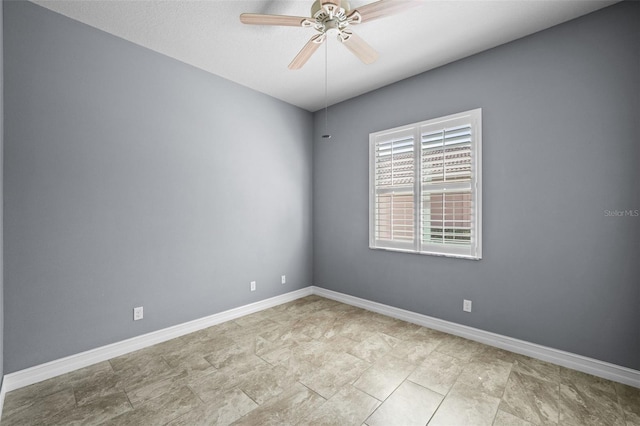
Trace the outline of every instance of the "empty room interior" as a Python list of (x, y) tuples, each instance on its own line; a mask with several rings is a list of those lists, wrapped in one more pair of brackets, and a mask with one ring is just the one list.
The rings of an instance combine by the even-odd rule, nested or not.
[(351, 1), (57, 1), (2, 0), (0, 11), (1, 148), (0, 421), (2, 425), (72, 424), (173, 425), (640, 425), (640, 1)]

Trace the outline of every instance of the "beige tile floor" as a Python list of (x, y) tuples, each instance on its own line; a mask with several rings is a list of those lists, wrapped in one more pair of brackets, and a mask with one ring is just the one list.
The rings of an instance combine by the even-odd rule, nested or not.
[(310, 296), (160, 344), (8, 393), (5, 400), (1, 425), (69, 425), (73, 424), (154, 425), (385, 425), (619, 425), (640, 425), (640, 389), (616, 383), (315, 296)]

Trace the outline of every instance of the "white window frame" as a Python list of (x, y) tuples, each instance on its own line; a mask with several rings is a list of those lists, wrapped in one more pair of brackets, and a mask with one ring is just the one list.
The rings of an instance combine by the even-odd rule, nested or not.
[[(482, 146), (482, 109), (476, 109), (381, 131), (369, 134), (369, 248), (377, 249), (480, 260), (482, 256), (482, 184), (481, 180)], [(459, 126), (470, 126), (471, 132), (471, 175), (469, 180), (463, 181), (423, 182), (422, 147), (422, 135), (440, 130), (456, 128)], [(469, 244), (435, 243), (431, 241), (422, 241), (424, 222), (422, 193), (451, 194), (462, 191), (471, 193), (470, 235)], [(396, 194), (412, 193), (413, 199), (413, 240), (401, 239), (376, 239), (376, 230), (377, 195)], [(392, 181), (391, 187), (376, 187), (376, 153), (379, 146), (388, 146), (392, 141), (413, 137), (413, 183), (394, 186)], [(446, 232), (444, 224), (441, 232)]]

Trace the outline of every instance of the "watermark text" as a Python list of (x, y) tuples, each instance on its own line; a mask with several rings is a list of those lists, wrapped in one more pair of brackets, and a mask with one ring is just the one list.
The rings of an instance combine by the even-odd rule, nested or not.
[(636, 209), (634, 210), (604, 210), (604, 216), (607, 217), (639, 217), (640, 215), (640, 209)]

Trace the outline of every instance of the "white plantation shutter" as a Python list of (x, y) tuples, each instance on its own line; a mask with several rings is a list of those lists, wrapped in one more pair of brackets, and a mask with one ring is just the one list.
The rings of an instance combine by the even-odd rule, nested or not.
[(372, 134), (370, 136), (371, 163), (370, 182), (371, 187), (370, 212), (370, 247), (414, 251), (420, 253), (464, 257), (477, 259), (481, 258), (481, 194), (480, 190), (481, 142), (481, 109), (471, 111)]
[(385, 135), (374, 142), (374, 174), (373, 178), (375, 182), (374, 225), (374, 238), (377, 244), (390, 248), (411, 249), (415, 246), (415, 156), (416, 142), (413, 132), (400, 131)]
[(421, 213), (420, 217), (421, 243), (420, 251), (430, 253), (473, 256), (476, 254), (475, 219), (474, 170), (474, 127), (468, 115), (425, 124), (420, 127), (421, 153), (421, 176), (420, 193)]

